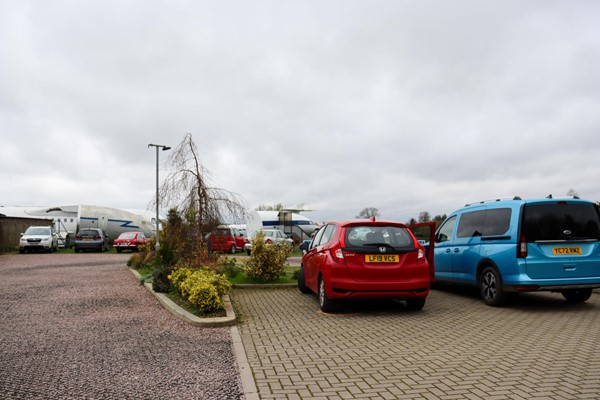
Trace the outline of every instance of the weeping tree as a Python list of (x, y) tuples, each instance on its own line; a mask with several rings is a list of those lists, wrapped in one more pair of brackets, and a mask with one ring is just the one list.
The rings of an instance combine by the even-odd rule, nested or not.
[(181, 143), (171, 152), (167, 164), (170, 171), (160, 187), (159, 196), (162, 205), (176, 211), (185, 223), (186, 228), (182, 234), (186, 236), (186, 242), (193, 241), (195, 248), (204, 248), (202, 236), (226, 221), (239, 223), (244, 220), (246, 209), (244, 202), (240, 195), (218, 187), (210, 186), (210, 173), (202, 164), (199, 152), (192, 138), (192, 133), (187, 133)]

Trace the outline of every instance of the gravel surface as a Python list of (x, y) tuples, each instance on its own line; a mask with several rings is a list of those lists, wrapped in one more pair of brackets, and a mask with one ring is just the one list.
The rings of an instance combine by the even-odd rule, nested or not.
[(129, 255), (85, 253), (81, 254), (16, 254), (0, 255), (0, 399), (239, 399), (243, 396), (229, 328), (200, 328), (191, 326), (177, 319), (161, 306), (151, 293), (137, 282), (125, 265)]

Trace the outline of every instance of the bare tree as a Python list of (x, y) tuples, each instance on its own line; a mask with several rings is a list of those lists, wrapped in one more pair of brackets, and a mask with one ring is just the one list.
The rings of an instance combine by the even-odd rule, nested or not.
[[(165, 207), (174, 208), (188, 219), (196, 221), (194, 235), (199, 239), (203, 232), (208, 232), (226, 220), (233, 222), (241, 222), (246, 214), (246, 208), (243, 200), (240, 195), (221, 188), (213, 187), (209, 185), (210, 172), (202, 165), (198, 150), (192, 138), (192, 134), (188, 133), (171, 154), (167, 163), (171, 165), (171, 171), (162, 184), (160, 190), (160, 201)], [(198, 240), (198, 245), (201, 246), (202, 240)]]
[(423, 211), (419, 213), (418, 222), (421, 223), (430, 222), (431, 220), (431, 218), (430, 213), (426, 211)]
[(369, 219), (375, 217), (379, 217), (380, 215), (379, 211), (377, 208), (373, 207), (367, 207), (362, 210), (356, 217), (356, 218), (365, 219)]

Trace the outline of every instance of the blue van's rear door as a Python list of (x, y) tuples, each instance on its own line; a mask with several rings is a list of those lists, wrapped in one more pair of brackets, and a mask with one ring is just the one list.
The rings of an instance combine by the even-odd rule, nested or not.
[(526, 267), (528, 276), (533, 279), (590, 278), (597, 277), (600, 282), (600, 242), (594, 240), (590, 241), (555, 241), (528, 243), (528, 256), (526, 260)]

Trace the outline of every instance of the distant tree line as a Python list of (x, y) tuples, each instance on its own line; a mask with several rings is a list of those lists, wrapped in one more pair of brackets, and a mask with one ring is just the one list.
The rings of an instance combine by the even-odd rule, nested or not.
[[(437, 215), (432, 218), (429, 212), (423, 211), (419, 213), (418, 219), (412, 218), (405, 223), (408, 225), (413, 225), (418, 223), (435, 222), (436, 224), (436, 228), (447, 218), (446, 214)], [(370, 219), (374, 217), (379, 218), (381, 215), (378, 209), (374, 207), (366, 207), (357, 214), (356, 218), (363, 219)]]
[(421, 211), (419, 215), (418, 219), (412, 218), (407, 222), (407, 225), (411, 225), (419, 223), (434, 222), (436, 223), (436, 229), (447, 218), (447, 214), (436, 215), (432, 218), (429, 212), (425, 211)]

